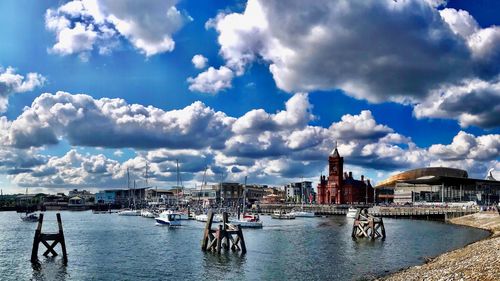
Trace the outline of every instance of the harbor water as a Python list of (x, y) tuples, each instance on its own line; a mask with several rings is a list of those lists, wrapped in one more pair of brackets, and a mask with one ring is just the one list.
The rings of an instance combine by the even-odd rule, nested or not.
[[(387, 236), (386, 241), (355, 240), (351, 239), (352, 220), (343, 216), (319, 218), (298, 218), (294, 220), (275, 220), (267, 216), (261, 216), (265, 227), (261, 229), (244, 229), (244, 235), (248, 253), (242, 256), (233, 252), (218, 254), (201, 251), (201, 241), (205, 224), (194, 221), (183, 221), (183, 226), (176, 228), (155, 226), (154, 219), (120, 216), (113, 214), (94, 214), (90, 211), (80, 212), (61, 211), (69, 262), (66, 266), (62, 265), (61, 257), (47, 258), (42, 256), (45, 247), (40, 248), (39, 254), (41, 262), (40, 267), (32, 267), (30, 257), (36, 223), (22, 222), (16, 212), (0, 212), (0, 280), (299, 280), (364, 280), (387, 274), (406, 267), (423, 263), (425, 259), (465, 245), (488, 236), (487, 231), (430, 221), (384, 219)], [(42, 232), (55, 232), (57, 228), (55, 212), (46, 212)]]

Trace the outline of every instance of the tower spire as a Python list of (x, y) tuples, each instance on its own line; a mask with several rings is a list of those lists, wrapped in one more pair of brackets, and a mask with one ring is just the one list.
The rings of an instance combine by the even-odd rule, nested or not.
[(337, 147), (337, 141), (335, 141), (335, 146), (333, 151), (331, 152), (331, 156), (338, 158), (340, 157)]

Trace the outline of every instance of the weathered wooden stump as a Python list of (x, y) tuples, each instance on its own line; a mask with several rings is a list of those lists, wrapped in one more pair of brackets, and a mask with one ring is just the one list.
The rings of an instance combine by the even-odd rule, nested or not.
[[(60, 213), (56, 214), (58, 225), (58, 233), (41, 233), (44, 215), (45, 214), (40, 214), (37, 227), (35, 233), (32, 251), (31, 258), (31, 263), (38, 263), (38, 254), (39, 244), (42, 243), (48, 249), (42, 254), (47, 257), (50, 252), (54, 256), (58, 255), (54, 249), (57, 244), (60, 243), (63, 256), (63, 263), (66, 264), (67, 262), (67, 255), (63, 230), (61, 218)], [(47, 243), (52, 240), (51, 244)]]
[(242, 254), (246, 254), (246, 247), (242, 231), (240, 226), (231, 224), (228, 223), (228, 215), (225, 211), (223, 214), (223, 221), (222, 225), (218, 225), (217, 229), (212, 229), (212, 224), (214, 215), (212, 211), (209, 211), (206, 225), (202, 242), (202, 251), (214, 251), (220, 253), (223, 248), (226, 250), (239, 251), (240, 249)]
[(352, 237), (357, 238), (368, 237), (372, 239), (380, 238), (383, 240), (386, 236), (384, 224), (382, 218), (372, 216), (368, 213), (367, 209), (358, 209), (354, 219), (353, 227), (352, 232)]

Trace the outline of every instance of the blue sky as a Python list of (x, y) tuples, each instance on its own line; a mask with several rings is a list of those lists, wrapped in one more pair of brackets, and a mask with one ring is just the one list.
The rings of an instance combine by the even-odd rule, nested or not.
[[(425, 166), (448, 166), (466, 169), (472, 176), (483, 177), (490, 168), (500, 170), (500, 34), (499, 1), (447, 1), (428, 0), (347, 2), (339, 1), (317, 1), (313, 6), (301, 1), (290, 1), (287, 6), (277, 1), (123, 1), (116, 3), (105, 1), (16, 1), (0, 1), (0, 131), (0, 185), (5, 192), (22, 190), (26, 186), (36, 189), (107, 188), (124, 186), (126, 168), (132, 169), (135, 178), (142, 182), (145, 163), (151, 163), (151, 180), (161, 188), (175, 184), (175, 160), (180, 160), (182, 175), (188, 187), (201, 183), (206, 166), (209, 181), (216, 181), (222, 172), (226, 180), (240, 181), (247, 175), (250, 182), (278, 185), (304, 178), (315, 181), (324, 170), (328, 154), (336, 141), (347, 166), (358, 177), (363, 173), (375, 182), (395, 172)], [(196, 54), (207, 59), (197, 67), (191, 62)]]

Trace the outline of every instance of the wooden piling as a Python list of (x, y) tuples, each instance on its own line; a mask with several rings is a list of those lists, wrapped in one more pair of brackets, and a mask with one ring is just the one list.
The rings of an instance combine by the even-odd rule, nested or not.
[(209, 211), (208, 217), (202, 241), (202, 251), (213, 251), (221, 254), (222, 249), (227, 251), (231, 249), (234, 251), (241, 250), (242, 254), (246, 254), (246, 247), (242, 231), (240, 225), (234, 225), (229, 223), (228, 219), (228, 215), (225, 211), (223, 214), (223, 221), (221, 225), (218, 225), (217, 229), (212, 229), (213, 215), (212, 211)]
[(353, 227), (351, 235), (353, 239), (364, 237), (374, 239), (378, 238), (385, 239), (386, 236), (385, 229), (382, 218), (375, 217), (369, 214), (368, 213), (367, 209), (361, 209), (363, 210), (358, 210), (353, 223)]
[[(40, 214), (37, 227), (35, 233), (32, 251), (31, 258), (31, 263), (38, 263), (38, 256), (39, 244), (41, 243), (48, 249), (42, 254), (47, 257), (50, 253), (54, 256), (58, 255), (54, 249), (57, 244), (60, 243), (63, 256), (63, 263), (66, 264), (68, 262), (64, 234), (63, 230), (61, 217), (59, 213), (56, 214), (58, 225), (58, 233), (41, 233), (43, 222), (44, 214)], [(47, 242), (53, 242), (50, 244)]]

